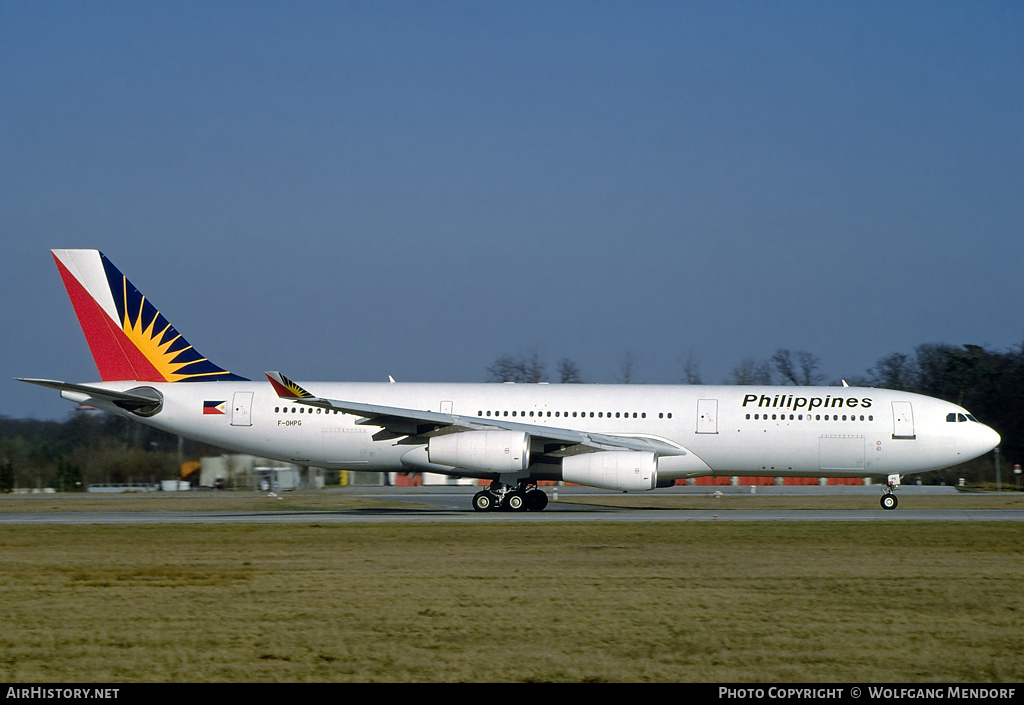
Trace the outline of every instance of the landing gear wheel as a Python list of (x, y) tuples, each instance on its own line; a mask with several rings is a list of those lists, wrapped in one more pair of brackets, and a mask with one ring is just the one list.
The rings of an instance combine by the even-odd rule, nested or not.
[(473, 511), (482, 512), (498, 510), (510, 512), (541, 511), (545, 509), (549, 502), (547, 494), (538, 488), (534, 483), (522, 480), (515, 486), (495, 480), (488, 488), (478, 492), (472, 498)]
[(880, 502), (882, 508), (886, 510), (892, 510), (896, 508), (898, 504), (898, 500), (895, 494), (890, 493), (886, 493), (882, 495)]
[(543, 490), (535, 489), (526, 493), (526, 509), (529, 511), (541, 511), (546, 508), (548, 501), (547, 495)]
[(518, 512), (526, 510), (526, 495), (522, 492), (518, 490), (514, 490), (507, 493), (502, 500), (502, 508), (508, 511)]
[(495, 498), (489, 491), (485, 490), (474, 495), (472, 503), (474, 510), (480, 512), (489, 511), (495, 508)]

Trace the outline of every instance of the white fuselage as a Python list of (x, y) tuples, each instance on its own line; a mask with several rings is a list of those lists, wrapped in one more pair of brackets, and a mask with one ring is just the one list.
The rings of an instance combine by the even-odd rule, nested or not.
[[(989, 452), (999, 442), (999, 435), (954, 404), (911, 393), (869, 388), (648, 385), (361, 383), (302, 382), (302, 386), (319, 397), (456, 415), (467, 420), (496, 418), (525, 425), (652, 439), (686, 452), (659, 456), (658, 480), (717, 475), (855, 477), (918, 473), (950, 466)], [(361, 417), (308, 406), (279, 397), (267, 382), (160, 383), (123, 381), (92, 385), (122, 391), (144, 386), (158, 390), (165, 400), (159, 413), (144, 419), (99, 400), (89, 402), (164, 430), (232, 450), (319, 467), (373, 471), (430, 470), (465, 476), (492, 477), (496, 474), (428, 464), (422, 452), (423, 445), (381, 430)], [(542, 462), (529, 470), (536, 479), (560, 479), (558, 463)], [(66, 391), (63, 396), (79, 403), (90, 398)]]

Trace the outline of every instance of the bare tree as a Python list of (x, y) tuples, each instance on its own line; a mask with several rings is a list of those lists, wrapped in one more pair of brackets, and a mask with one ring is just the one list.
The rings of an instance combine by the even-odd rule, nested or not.
[(745, 358), (732, 370), (731, 377), (727, 379), (727, 383), (739, 385), (771, 385), (773, 382), (773, 376), (770, 364), (767, 362), (758, 362), (752, 358)]
[(562, 358), (558, 364), (557, 369), (560, 383), (582, 383), (582, 378), (580, 370), (576, 363), (568, 358)]
[(798, 386), (812, 386), (823, 382), (823, 377), (817, 371), (820, 366), (820, 359), (808, 352), (800, 351), (793, 353), (787, 349), (779, 349), (772, 355), (772, 362), (783, 381)]
[(698, 385), (702, 384), (701, 373), (700, 375), (699, 364), (694, 353), (691, 349), (688, 353), (683, 365), (684, 371), (683, 383), (690, 385)]
[(503, 355), (498, 358), (495, 363), (487, 368), (488, 381), (500, 382), (535, 383), (546, 381), (545, 364), (536, 352), (529, 355)]
[(630, 384), (634, 376), (635, 360), (635, 356), (632, 351), (628, 351), (623, 356), (620, 362), (619, 369), (619, 382), (623, 384)]
[(807, 386), (813, 386), (823, 384), (825, 378), (819, 371), (821, 364), (820, 358), (808, 352), (797, 352), (798, 361), (802, 377), (802, 385)]
[(510, 382), (515, 381), (516, 371), (516, 361), (513, 355), (502, 355), (490, 366), (487, 367), (487, 381), (492, 382)]
[(787, 349), (778, 349), (772, 356), (771, 360), (777, 372), (784, 382), (790, 383), (794, 385), (800, 384), (797, 379), (796, 372), (791, 352)]
[(894, 353), (878, 360), (875, 366), (867, 370), (872, 385), (888, 389), (907, 391), (915, 389), (919, 372), (915, 363), (908, 355), (900, 353)]

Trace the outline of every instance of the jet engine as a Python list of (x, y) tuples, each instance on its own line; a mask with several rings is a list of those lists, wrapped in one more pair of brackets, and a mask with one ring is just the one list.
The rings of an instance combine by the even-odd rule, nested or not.
[(657, 471), (658, 459), (656, 453), (633, 451), (601, 451), (566, 457), (562, 459), (562, 477), (564, 481), (607, 489), (626, 491), (631, 490), (652, 490), (657, 484)]
[(530, 463), (530, 436), (524, 432), (496, 430), (492, 431), (467, 431), (432, 437), (428, 440), (427, 450), (428, 460), (432, 463), (476, 470), (499, 472), (518, 472), (526, 469)]

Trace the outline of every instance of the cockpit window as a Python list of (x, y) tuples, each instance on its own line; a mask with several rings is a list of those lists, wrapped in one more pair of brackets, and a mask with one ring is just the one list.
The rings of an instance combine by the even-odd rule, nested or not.
[(961, 413), (952, 412), (946, 415), (946, 422), (962, 422), (971, 421), (976, 423), (980, 423), (973, 415)]

